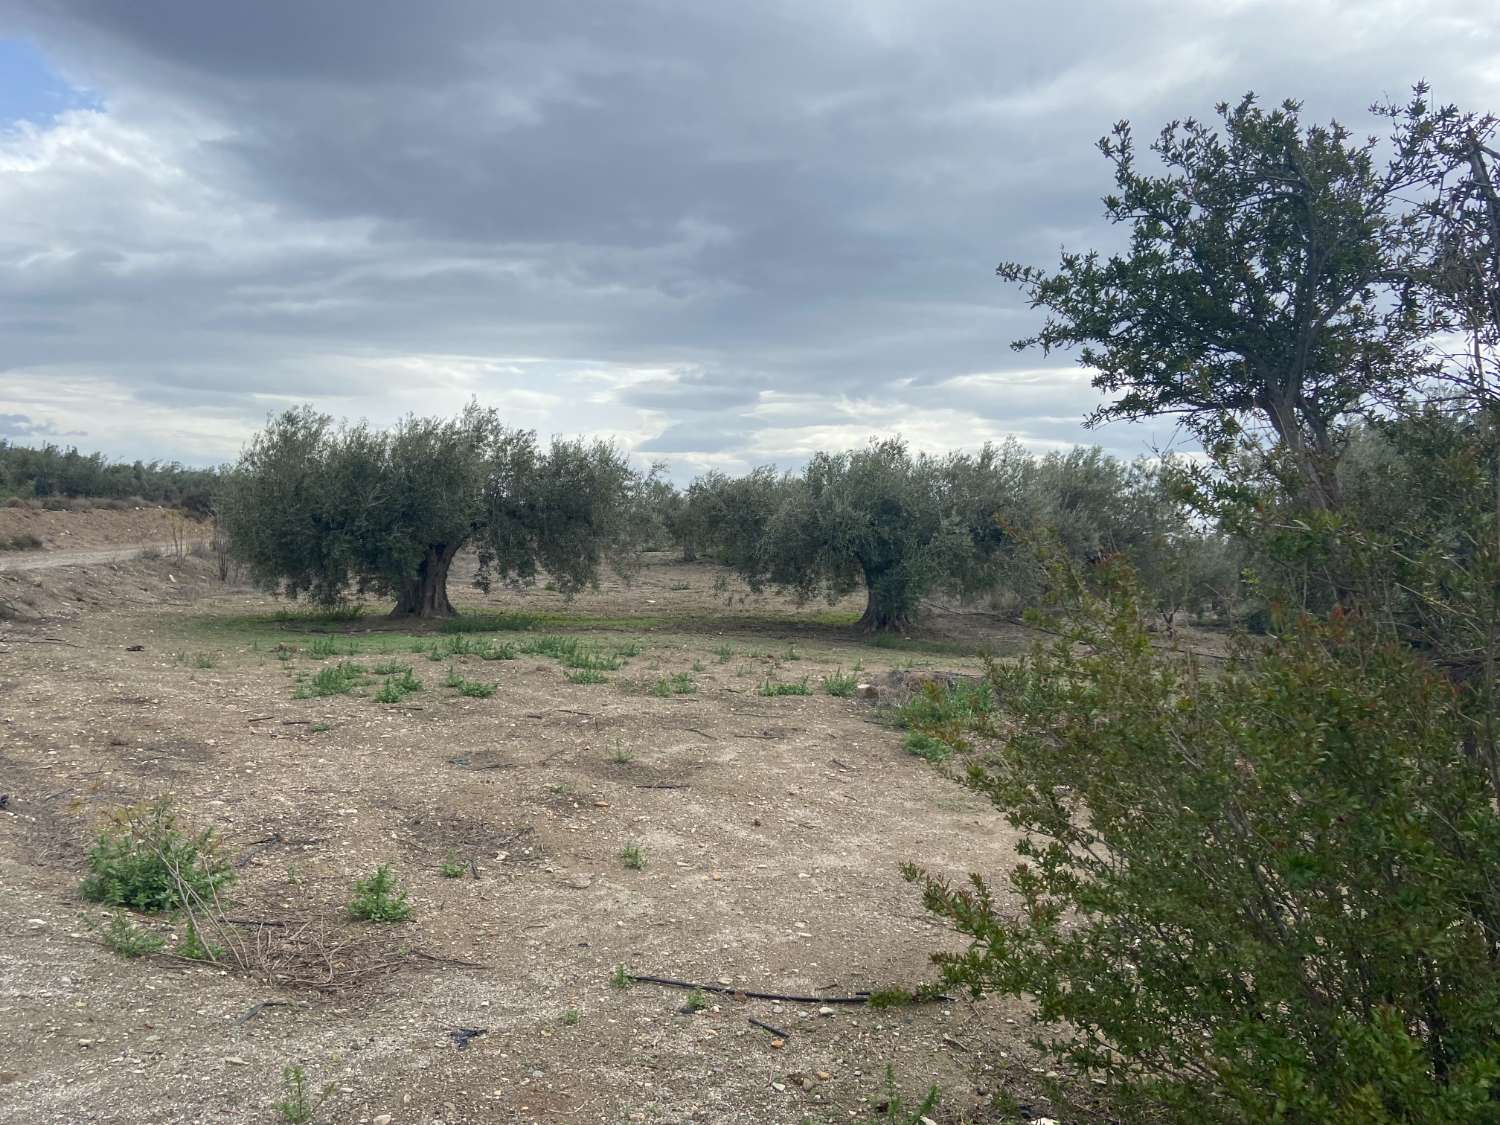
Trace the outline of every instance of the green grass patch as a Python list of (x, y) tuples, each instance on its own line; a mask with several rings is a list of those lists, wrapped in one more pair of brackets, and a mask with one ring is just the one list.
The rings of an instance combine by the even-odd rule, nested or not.
[(828, 695), (842, 698), (851, 697), (854, 693), (858, 683), (856, 675), (843, 673), (841, 668), (823, 678), (823, 689)]
[(565, 677), (569, 683), (588, 685), (588, 684), (601, 684), (607, 682), (608, 677), (598, 670), (585, 668), (566, 672)]
[(532, 630), (538, 626), (542, 619), (536, 614), (508, 612), (470, 614), (444, 620), (438, 627), (439, 632), (447, 634), (463, 634), (493, 632), (516, 632)]
[(948, 742), (922, 731), (909, 731), (904, 741), (904, 747), (910, 753), (931, 762), (940, 762), (954, 753), (956, 748)]
[(798, 681), (776, 681), (768, 679), (762, 681), (757, 690), (759, 695), (771, 697), (782, 696), (806, 696), (812, 694), (806, 677)]
[(655, 696), (664, 697), (675, 695), (696, 693), (697, 685), (691, 673), (685, 672), (679, 672), (666, 677), (660, 678), (651, 686), (650, 693)]
[(342, 661), (338, 664), (321, 668), (313, 675), (299, 682), (293, 693), (293, 698), (300, 699), (331, 696), (350, 693), (365, 680), (365, 672), (361, 667), (348, 661)]

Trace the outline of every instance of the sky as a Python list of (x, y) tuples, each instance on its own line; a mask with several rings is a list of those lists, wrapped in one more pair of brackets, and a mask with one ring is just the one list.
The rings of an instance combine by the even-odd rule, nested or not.
[(297, 404), (385, 424), (407, 413), (448, 414), (474, 398), (540, 434), (613, 436), (642, 464), (664, 459), (680, 482), (710, 468), (795, 467), (813, 453), (895, 433), (933, 453), (1013, 437), (1039, 452), (1087, 442), (1127, 457), (1184, 444), (1167, 421), (1083, 427), (1099, 397), (1070, 356), (1012, 352), (1041, 316), (993, 274), (1002, 259), (1053, 266), (1061, 249), (1114, 246), (1100, 200), (1112, 182), (1094, 142), (1124, 117), (1143, 135), (1253, 90), (1265, 100), (1302, 99), (1307, 116), (1363, 125), (1368, 107), (1428, 78), (1438, 101), (1500, 111), (1500, 13), (1494, 0), (1058, 0), (1044, 5), (965, 0), (501, 2), (497, 0), (256, 0), (0, 0), (0, 437), (206, 465), (231, 459), (269, 414)]

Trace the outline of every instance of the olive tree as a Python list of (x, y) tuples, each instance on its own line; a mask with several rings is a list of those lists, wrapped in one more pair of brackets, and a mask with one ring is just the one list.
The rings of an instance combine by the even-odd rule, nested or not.
[(867, 606), (858, 624), (868, 630), (902, 629), (912, 622), (922, 597), (939, 590), (965, 596), (987, 588), (1006, 537), (998, 517), (1005, 503), (997, 467), (1005, 453), (988, 446), (976, 457), (956, 454), (940, 459), (911, 454), (901, 439), (887, 439), (847, 453), (817, 453), (800, 476), (780, 478), (766, 468), (741, 480), (719, 484), (728, 514), (719, 521), (723, 558), (755, 587), (771, 585), (807, 598), (821, 593), (832, 600), (864, 588)]
[(548, 449), (538, 445), (534, 433), (503, 427), (494, 411), (472, 404), (454, 419), (408, 417), (386, 432), (363, 423), (339, 424), (307, 407), (277, 415), (254, 437), (224, 481), (218, 506), (235, 555), (259, 584), (330, 605), (353, 594), (371, 593), (395, 599), (394, 616), (444, 617), (456, 613), (447, 593), (448, 574), (457, 552), (471, 546), (479, 552), (479, 584), (486, 589), (494, 580), (528, 584), (544, 569), (567, 595), (596, 580), (603, 559), (625, 559), (631, 545), (630, 501), (637, 477), (609, 443), (554, 441)]

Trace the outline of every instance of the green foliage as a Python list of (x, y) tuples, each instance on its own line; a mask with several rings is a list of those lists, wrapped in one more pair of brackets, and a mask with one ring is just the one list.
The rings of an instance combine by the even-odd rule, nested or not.
[(167, 797), (154, 802), (120, 809), (111, 814), (110, 825), (100, 836), (88, 855), (89, 873), (82, 882), (81, 893), (89, 901), (146, 912), (160, 912), (213, 899), (219, 889), (233, 881), (234, 874), (228, 862), (220, 856), (212, 828), (193, 834), (184, 831)]
[(611, 986), (619, 990), (628, 990), (634, 982), (627, 966), (619, 963), (609, 978)]
[(996, 734), (994, 693), (989, 679), (971, 683), (960, 681), (948, 684), (932, 681), (923, 682), (907, 701), (892, 710), (888, 717), (899, 727), (909, 731), (904, 745), (909, 752), (933, 762), (941, 761), (955, 751), (966, 751), (971, 748), (970, 735), (992, 737)]
[(963, 748), (946, 740), (922, 731), (911, 731), (906, 735), (903, 745), (909, 753), (934, 763), (943, 761), (957, 750)]
[(883, 1096), (877, 1108), (878, 1115), (874, 1120), (881, 1122), (896, 1122), (900, 1125), (916, 1125), (928, 1119), (928, 1115), (935, 1111), (940, 1101), (940, 1091), (935, 1084), (931, 1086), (920, 1101), (913, 1105), (906, 1102), (899, 1090), (892, 1065), (887, 1063), (884, 1077)]
[(179, 507), (200, 515), (210, 512), (218, 473), (211, 469), (190, 469), (174, 462), (109, 462), (101, 453), (83, 454), (75, 448), (64, 448), (50, 444), (37, 448), (21, 446), (0, 438), (0, 496), (47, 498), (51, 497), (102, 498)]
[(851, 674), (846, 674), (840, 669), (824, 677), (823, 684), (824, 691), (831, 696), (838, 697), (849, 697), (853, 695), (858, 683), (857, 677)]
[(494, 613), (471, 614), (441, 622), (438, 627), (440, 632), (447, 634), (516, 631), (526, 631), (536, 627), (540, 619), (534, 615), (518, 612), (498, 612)]
[(678, 672), (666, 677), (658, 679), (651, 687), (651, 694), (660, 697), (666, 697), (674, 695), (696, 693), (697, 685), (691, 673), (685, 672)]
[(757, 690), (759, 695), (770, 697), (785, 696), (806, 696), (812, 694), (806, 677), (800, 680), (789, 682), (772, 680), (768, 678), (762, 681)]
[(466, 680), (457, 685), (457, 690), (461, 696), (472, 698), (491, 698), (497, 690), (497, 685), (493, 683), (486, 683)]
[(608, 677), (596, 670), (586, 668), (565, 672), (565, 679), (571, 683), (583, 685), (601, 684), (608, 681)]
[(435, 617), (454, 615), (445, 585), (454, 555), (468, 544), (479, 552), (478, 586), (487, 590), (495, 582), (530, 584), (544, 568), (567, 596), (594, 582), (606, 556), (625, 566), (634, 541), (630, 513), (636, 479), (621, 453), (610, 444), (556, 441), (543, 450), (532, 433), (502, 427), (495, 412), (470, 404), (459, 417), (445, 420), (408, 417), (386, 432), (362, 424), (335, 426), (330, 418), (305, 408), (273, 417), (224, 479), (220, 507), (232, 550), (259, 584), (334, 606), (353, 594), (371, 593), (396, 598), (396, 613)]
[(407, 893), (399, 887), (390, 865), (382, 863), (370, 877), (356, 881), (353, 896), (349, 905), (349, 913), (354, 919), (383, 923), (394, 923), (404, 921), (410, 917), (412, 909), (407, 899)]
[(456, 879), (462, 877), (468, 868), (467, 864), (459, 857), (455, 851), (450, 850), (439, 867), (442, 877)]
[(162, 936), (133, 923), (123, 911), (116, 911), (111, 917), (109, 924), (100, 931), (100, 941), (111, 951), (123, 957), (132, 959), (160, 952), (166, 942)]
[(640, 845), (634, 842), (630, 842), (621, 851), (620, 858), (624, 866), (632, 870), (643, 870), (646, 865), (645, 855)]
[(689, 1012), (696, 1013), (708, 1009), (711, 1003), (706, 993), (696, 988), (689, 992), (685, 1002), (685, 1007)]
[(217, 963), (226, 955), (226, 950), (221, 946), (214, 944), (203, 937), (194, 918), (190, 914), (185, 923), (184, 928), (173, 950), (173, 955), (186, 960), (201, 961)]
[(938, 589), (958, 595), (973, 595), (991, 583), (1006, 539), (996, 518), (1007, 506), (1002, 462), (1019, 455), (1019, 449), (986, 447), (976, 456), (957, 454), (941, 459), (911, 454), (901, 439), (887, 439), (847, 453), (816, 453), (801, 476), (778, 481), (763, 473), (734, 483), (718, 479), (709, 487), (726, 497), (742, 493), (755, 498), (739, 518), (712, 524), (724, 558), (756, 589), (768, 584), (806, 599), (822, 593), (830, 602), (864, 587), (868, 604), (860, 625), (871, 630), (902, 628), (913, 619), (921, 599)]
[(401, 669), (400, 673), (389, 675), (374, 696), (376, 701), (387, 704), (400, 703), (407, 695), (423, 691), (424, 686), (407, 665), (393, 665)]
[(319, 1094), (313, 1095), (304, 1067), (292, 1064), (283, 1068), (282, 1077), (283, 1097), (273, 1106), (281, 1119), (291, 1125), (302, 1125), (313, 1120), (320, 1107), (333, 1092), (334, 1087), (330, 1083)]
[(581, 1013), (576, 1009), (570, 1009), (563, 1012), (560, 1021), (564, 1026), (575, 1026), (581, 1021)]
[(1397, 398), (1428, 365), (1420, 351), (1430, 329), (1417, 314), (1408, 288), (1421, 260), (1426, 222), (1408, 200), (1412, 187), (1430, 174), (1428, 140), (1435, 116), (1419, 90), (1409, 106), (1391, 112), (1391, 136), (1357, 140), (1339, 123), (1303, 126), (1295, 101), (1264, 111), (1249, 94), (1236, 104), (1218, 106), (1219, 126), (1191, 119), (1171, 123), (1151, 145), (1150, 169), (1139, 165), (1131, 125), (1122, 121), (1098, 146), (1114, 167), (1117, 192), (1105, 198), (1106, 215), (1129, 229), (1129, 249), (1103, 259), (1097, 252), (1065, 252), (1056, 275), (1008, 262), (997, 271), (1050, 314), (1041, 329), (1014, 347), (1079, 348), (1078, 362), (1095, 371), (1094, 386), (1117, 395), (1096, 418), (1176, 416), (1212, 448), (1236, 435), (1247, 416), (1271, 429), (1295, 461), (1316, 506), (1335, 504), (1336, 423), (1369, 396)]
[(322, 667), (312, 676), (304, 679), (294, 688), (293, 697), (299, 699), (347, 694), (364, 682), (365, 673), (359, 665), (342, 660), (339, 664)]
[(332, 635), (324, 634), (313, 638), (309, 643), (307, 649), (307, 655), (313, 659), (325, 659), (337, 655), (338, 651), (338, 639)]
[(1013, 669), (993, 669), (1017, 730), (1001, 756), (971, 765), (969, 785), (995, 802), (1025, 837), (1004, 906), (977, 875), (967, 889), (907, 868), (923, 885), (926, 905), (972, 939), (967, 952), (936, 955), (945, 985), (1034, 996), (1043, 1028), (1037, 1044), (1081, 1076), (1101, 1078), (1120, 1094), (1120, 1111), (1206, 1121), (1390, 1122), (1495, 1120), (1500, 1076), (1500, 883), (1493, 878), (1500, 826), (1483, 765), (1465, 753), (1465, 722), (1450, 688), (1423, 669), (1407, 648), (1380, 641), (1353, 621), (1294, 621), (1269, 645), (1241, 644), (1226, 667), (1204, 676), (1191, 659), (1152, 647), (1132, 591), (1121, 587), (1104, 604), (1082, 598), (1054, 647)]

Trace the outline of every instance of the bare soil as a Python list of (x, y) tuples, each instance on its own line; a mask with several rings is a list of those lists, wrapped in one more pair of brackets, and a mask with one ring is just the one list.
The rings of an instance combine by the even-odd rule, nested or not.
[[(931, 979), (930, 953), (963, 944), (929, 918), (896, 867), (907, 858), (954, 877), (1007, 872), (1016, 841), (994, 809), (903, 749), (875, 703), (823, 693), (822, 678), (842, 668), (877, 682), (894, 669), (973, 672), (980, 645), (1013, 649), (1022, 641), (984, 618), (936, 617), (948, 626), (887, 649), (851, 632), (860, 600), (832, 607), (716, 591), (717, 569), (657, 558), (627, 587), (615, 579), (570, 604), (544, 589), (479, 596), (456, 575), (452, 590), (465, 611), (537, 614), (530, 627), (472, 637), (520, 648), (546, 634), (577, 638), (621, 662), (601, 683), (571, 683), (565, 665), (538, 652), (503, 660), (411, 651), (446, 636), (396, 628), (374, 614), (347, 622), (285, 617), (286, 603), (218, 583), (208, 561), (172, 557), (0, 575), (0, 598), (32, 597), (26, 614), (0, 624), (0, 1102), (0, 1122), (275, 1122), (283, 1067), (299, 1063), (326, 1098), (319, 1122), (820, 1122), (877, 1120), (888, 1065), (910, 1101), (935, 1082), (944, 1094), (935, 1122), (1001, 1120), (987, 1106), (1000, 1090), (1044, 1114), (1037, 1063), (1024, 1046), (1025, 1006), (993, 999), (880, 1010), (853, 1004), (779, 1003), (715, 994), (707, 1011), (685, 1013), (686, 993), (656, 986), (610, 987), (615, 969), (756, 991), (835, 997)], [(109, 915), (78, 896), (88, 848), (109, 809), (170, 794), (188, 824), (216, 828), (238, 875), (229, 913), (266, 955), (259, 975), (161, 957), (126, 961), (102, 947), (93, 928)], [(414, 905), (412, 921), (389, 927), (346, 921), (353, 880), (390, 862)], [(352, 694), (294, 699), (298, 683), (343, 659), (364, 667), (369, 679)], [(426, 686), (400, 704), (377, 703), (375, 665), (406, 662)], [(450, 672), (497, 688), (477, 699), (442, 686)], [(805, 679), (812, 695), (767, 697), (759, 685)], [(653, 694), (674, 673), (691, 692)], [(629, 844), (642, 849), (642, 871), (620, 859)], [(460, 879), (440, 873), (454, 859), (466, 868)], [(460, 1050), (455, 1031), (483, 1029)]]

